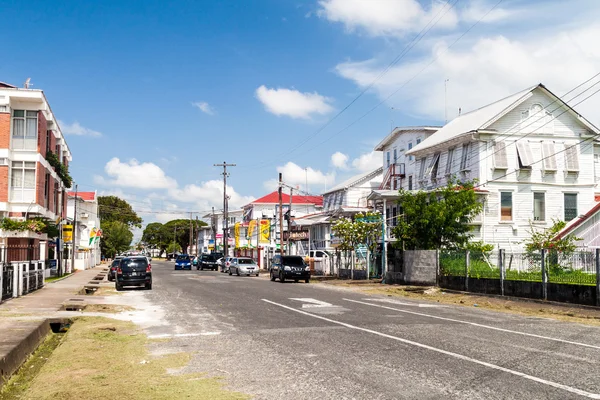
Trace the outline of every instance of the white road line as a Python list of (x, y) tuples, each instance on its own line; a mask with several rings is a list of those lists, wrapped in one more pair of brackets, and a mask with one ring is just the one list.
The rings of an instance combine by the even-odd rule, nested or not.
[(305, 303), (309, 303), (307, 304), (302, 304), (302, 308), (336, 308), (340, 306), (335, 306), (329, 303), (311, 298), (290, 298), (290, 300), (299, 301)]
[(355, 303), (377, 307), (389, 310), (426, 317), (469, 325), (493, 330), (526, 336), (563, 343), (600, 350), (600, 346), (596, 346), (589, 344), (550, 337), (507, 329), (461, 320), (433, 315), (412, 311), (400, 309), (392, 307), (344, 298), (343, 300)]
[(169, 338), (188, 337), (209, 336), (218, 335), (222, 332), (203, 332), (199, 333), (193, 333), (171, 334), (165, 334), (149, 335), (148, 338), (150, 339)]
[(443, 354), (452, 357), (504, 372), (546, 385), (592, 399), (600, 399), (600, 395), (551, 381), (540, 378), (493, 364), (466, 356), (441, 349), (406, 339), (365, 328), (334, 320), (297, 309), (265, 299), (262, 299), (264, 302), (302, 314), (325, 321), (352, 329), (369, 333), (425, 349)]

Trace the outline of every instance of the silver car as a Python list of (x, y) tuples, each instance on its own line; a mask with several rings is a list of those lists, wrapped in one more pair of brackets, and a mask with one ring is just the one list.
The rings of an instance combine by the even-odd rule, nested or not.
[(251, 258), (245, 257), (238, 257), (232, 259), (229, 266), (229, 275), (235, 274), (239, 276), (242, 275), (249, 275), (247, 276), (254, 275), (259, 276), (259, 266)]

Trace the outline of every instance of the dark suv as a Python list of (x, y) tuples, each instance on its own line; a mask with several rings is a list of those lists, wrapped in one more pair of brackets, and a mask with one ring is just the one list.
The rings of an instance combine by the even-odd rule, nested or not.
[(270, 271), (270, 280), (274, 282), (277, 277), (282, 283), (287, 279), (293, 280), (296, 282), (303, 279), (308, 284), (310, 280), (310, 268), (305, 264), (304, 259), (300, 256), (289, 256), (275, 255), (272, 260)]
[(146, 257), (142, 256), (132, 256), (130, 257), (126, 257), (121, 260), (116, 272), (116, 277), (115, 281), (116, 285), (116, 290), (118, 291), (122, 290), (124, 286), (144, 286), (148, 290), (152, 290), (152, 278), (151, 265)]
[(210, 269), (216, 271), (218, 268), (217, 260), (222, 257), (222, 253), (212, 253), (210, 254), (202, 254), (199, 265), (199, 266), (196, 268), (201, 270), (206, 269)]

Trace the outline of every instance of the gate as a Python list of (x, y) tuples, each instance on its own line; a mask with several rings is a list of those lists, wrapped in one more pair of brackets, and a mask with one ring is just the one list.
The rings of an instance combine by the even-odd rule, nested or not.
[(14, 273), (14, 267), (9, 264), (2, 264), (2, 295), (1, 300), (5, 300), (13, 297), (14, 279), (13, 281)]

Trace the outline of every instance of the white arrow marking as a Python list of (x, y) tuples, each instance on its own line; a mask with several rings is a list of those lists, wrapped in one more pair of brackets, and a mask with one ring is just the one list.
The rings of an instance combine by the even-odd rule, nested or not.
[(298, 301), (300, 302), (307, 303), (309, 304), (302, 304), (302, 308), (315, 308), (334, 307), (338, 307), (340, 306), (335, 306), (329, 303), (322, 301), (310, 298), (290, 298), (290, 300)]
[(406, 306), (410, 306), (424, 308), (433, 308), (448, 307), (443, 305), (431, 304), (409, 303), (399, 301), (391, 299), (380, 299), (370, 298), (366, 298), (362, 300), (369, 301), (380, 302)]

